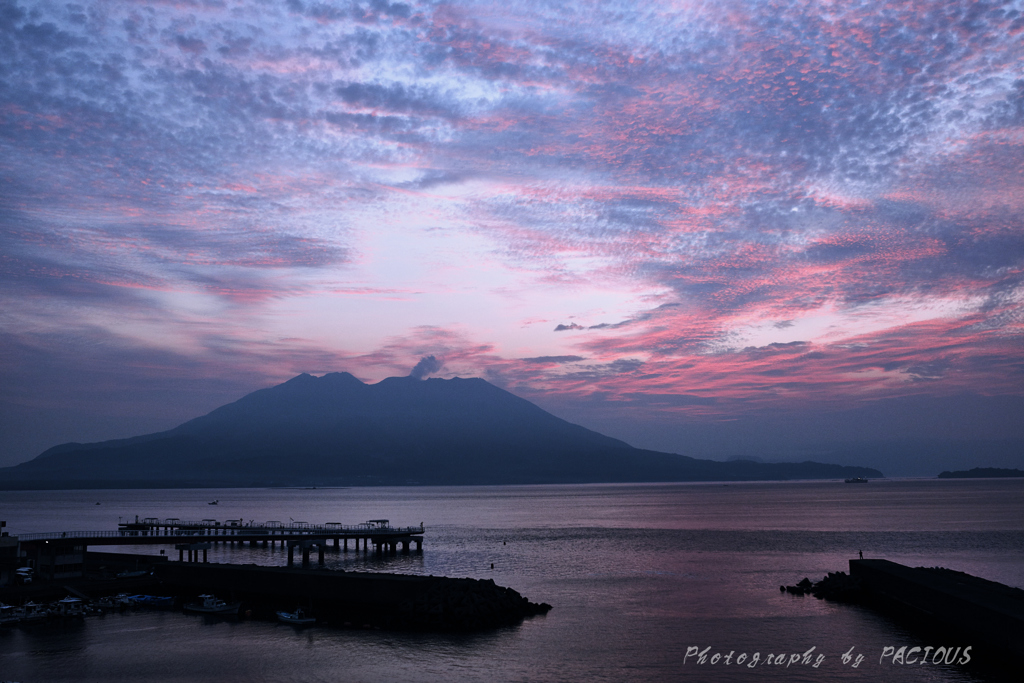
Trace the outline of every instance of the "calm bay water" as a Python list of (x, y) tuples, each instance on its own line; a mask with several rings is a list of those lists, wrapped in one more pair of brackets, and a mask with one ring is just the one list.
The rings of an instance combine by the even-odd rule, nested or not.
[[(999, 680), (1000, 672), (979, 673), (960, 666), (878, 664), (884, 646), (967, 646), (967, 642), (927, 642), (886, 618), (860, 608), (781, 594), (777, 586), (842, 570), (858, 552), (915, 566), (943, 566), (1024, 588), (1024, 480), (938, 481), (908, 480), (853, 486), (832, 482), (511, 487), (81, 491), (0, 493), (0, 515), (12, 533), (114, 529), (120, 517), (163, 517), (356, 523), (386, 517), (396, 525), (427, 525), (423, 554), (380, 559), (353, 552), (327, 554), (329, 568), (488, 578), (555, 607), (548, 615), (484, 635), (430, 635), (316, 628), (300, 631), (283, 625), (250, 621), (216, 621), (174, 613), (136, 613), (90, 618), (81, 623), (0, 630), (0, 680), (42, 681), (539, 681), (955, 681)], [(210, 561), (285, 565), (287, 551), (228, 547), (211, 550)], [(754, 656), (802, 653), (813, 647), (826, 658), (818, 665), (748, 665)], [(749, 656), (744, 664), (697, 664), (686, 649), (694, 646)], [(840, 660), (849, 649), (866, 657), (857, 669)]]

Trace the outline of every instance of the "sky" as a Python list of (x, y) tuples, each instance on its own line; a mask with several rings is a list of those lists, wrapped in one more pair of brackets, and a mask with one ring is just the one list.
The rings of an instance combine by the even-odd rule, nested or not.
[(427, 2), (273, 0), (68, 2), (0, 0), (0, 466), (23, 462), (56, 443), (117, 438), (162, 430), (297, 374), (347, 371), (370, 383), (394, 375), (482, 377), (569, 420), (640, 446), (701, 457), (826, 460), (851, 444), (899, 440), (971, 444), (1024, 437), (1024, 2), (887, 1)]

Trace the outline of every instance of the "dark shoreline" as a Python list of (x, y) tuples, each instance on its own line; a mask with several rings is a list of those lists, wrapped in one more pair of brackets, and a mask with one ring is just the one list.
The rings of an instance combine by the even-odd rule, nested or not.
[(990, 478), (1024, 478), (1024, 470), (1017, 469), (997, 468), (979, 468), (968, 470), (946, 471), (942, 472), (936, 477), (942, 479), (967, 479)]

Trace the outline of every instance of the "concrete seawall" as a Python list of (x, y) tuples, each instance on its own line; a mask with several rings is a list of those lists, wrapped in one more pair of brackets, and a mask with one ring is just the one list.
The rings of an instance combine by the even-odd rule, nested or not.
[(1007, 586), (952, 570), (937, 568), (912, 568), (886, 560), (869, 559), (849, 561), (851, 576), (859, 580), (866, 600), (879, 607), (921, 620), (930, 625), (976, 639), (974, 645), (992, 649), (1013, 657), (1024, 657), (1024, 590)]

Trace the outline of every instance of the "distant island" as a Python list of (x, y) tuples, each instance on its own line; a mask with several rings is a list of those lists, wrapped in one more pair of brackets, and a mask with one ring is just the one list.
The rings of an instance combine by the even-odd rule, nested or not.
[(212, 487), (522, 484), (823, 479), (884, 476), (877, 469), (816, 463), (763, 463), (746, 460), (720, 462), (634, 448), (626, 443), (557, 418), (533, 404), (479, 378), (427, 379), (392, 377), (370, 385), (345, 372), (315, 377), (305, 373), (277, 386), (263, 389), (165, 432), (96, 443), (68, 443), (50, 448), (29, 462), (0, 470), (0, 489), (109, 488), (183, 488)]
[(1024, 477), (1024, 471), (1018, 469), (996, 468), (972, 468), (974, 469), (963, 471), (944, 471), (938, 474), (938, 478), (1003, 478)]

